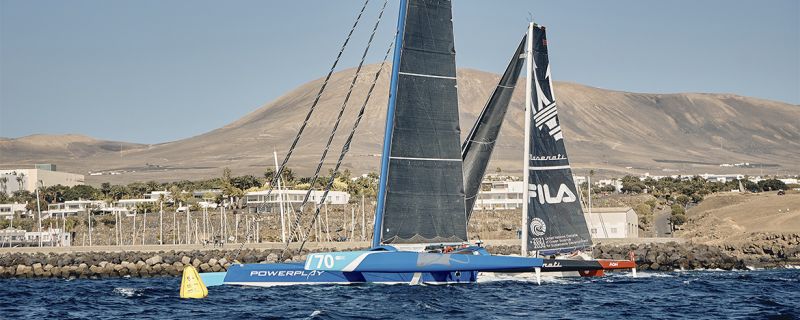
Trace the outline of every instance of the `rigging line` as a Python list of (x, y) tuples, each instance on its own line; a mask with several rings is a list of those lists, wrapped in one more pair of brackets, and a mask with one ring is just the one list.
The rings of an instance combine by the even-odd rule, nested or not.
[[(365, 100), (360, 109), (357, 117), (345, 143), (342, 147), (337, 163), (324, 191), (323, 195), (320, 201), (316, 206), (315, 215), (312, 221), (316, 219), (319, 215), (320, 210), (328, 193), (331, 189), (333, 185), (339, 168), (342, 163), (345, 156), (348, 152), (353, 138), (362, 118), (375, 86), (387, 59), (395, 43), (392, 41), (387, 49), (384, 59), (381, 64), (378, 71), (376, 73)], [(308, 238), (304, 238), (297, 252), (301, 252)]]
[(312, 193), (314, 185), (319, 178), (319, 174), (323, 165), (340, 123), (345, 111), (353, 90), (357, 81), (377, 29), (379, 25), (388, 0), (385, 0), (366, 46), (364, 50), (359, 64), (352, 79), (346, 95), (344, 99), (321, 156), (315, 171), (309, 183), (311, 187), (307, 191), (301, 204), (299, 211), (302, 212)]
[[(339, 62), (341, 57), (353, 34), (370, 0), (365, 0), (365, 1), (345, 40), (340, 49), (334, 62), (326, 76), (313, 102), (310, 107), (308, 112), (284, 159), (278, 169), (275, 173), (267, 193), (264, 198), (264, 203), (256, 208), (256, 215), (259, 215), (259, 209), (265, 206), (267, 200), (272, 192), (277, 181), (280, 177), (293, 152), (317, 105), (335, 69)], [(235, 261), (244, 245), (244, 242), (237, 251), (232, 261)]]
[[(388, 0), (385, 0), (363, 53), (359, 64), (341, 108), (337, 119), (317, 167), (314, 176), (310, 182), (311, 187), (307, 192), (295, 219), (295, 224), (299, 229), (304, 208), (310, 196), (313, 187), (319, 177), (319, 173), (336, 132), (341, 119), (356, 83), (377, 30), (386, 7)], [(378, 78), (388, 57), (389, 52), (393, 46), (390, 45), (379, 68), (371, 85), (361, 109), (348, 138), (342, 148), (342, 152), (332, 173), (328, 183), (318, 204), (315, 209), (315, 214), (312, 219), (311, 224), (317, 219), (321, 205), (323, 205), (336, 177), (336, 173), (340, 167), (342, 159), (349, 149), (349, 145), (352, 140), (355, 131), (360, 121)], [(308, 239), (303, 237), (303, 246)]]
[(274, 176), (271, 182), (267, 193), (265, 199), (269, 197), (273, 190), (278, 178), (280, 177), (283, 171), (298, 143), (300, 138), (304, 131), (315, 109), (319, 102), (321, 97), (329, 82), (335, 69), (361, 18), (370, 0), (365, 0), (363, 5), (338, 54), (315, 98), (306, 116), (285, 157)]

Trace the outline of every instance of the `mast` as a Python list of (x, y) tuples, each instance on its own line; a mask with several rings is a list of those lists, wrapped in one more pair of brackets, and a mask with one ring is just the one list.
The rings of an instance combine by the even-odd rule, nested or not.
[(546, 255), (563, 252), (571, 252), (591, 246), (591, 239), (574, 180), (568, 158), (562, 129), (557, 110), (557, 105), (553, 90), (546, 35), (546, 30), (543, 26), (531, 25), (529, 38), (533, 48), (529, 54), (529, 66), (532, 70), (528, 79), (530, 98), (527, 102), (529, 113), (526, 119), (527, 138), (526, 167), (526, 197), (527, 206), (524, 211), (527, 216), (526, 225), (527, 250), (536, 250), (538, 255)]
[[(282, 178), (278, 177), (277, 182), (280, 211), (281, 231), (281, 238), (283, 243), (287, 242), (286, 238), (284, 205), (283, 201), (284, 199), (281, 183), (281, 179)], [(277, 154), (275, 150), (273, 150), (274, 160), (276, 169), (275, 170), (275, 174), (278, 174), (279, 170), (278, 162), (277, 158)]]
[(383, 222), (384, 207), (386, 195), (386, 186), (389, 168), (389, 160), (390, 156), (396, 99), (400, 66), (401, 51), (403, 40), (403, 33), (405, 25), (407, 6), (407, 0), (400, 0), (397, 30), (394, 47), (392, 70), (390, 84), (390, 90), (385, 129), (382, 157), (381, 158), (381, 170), (379, 180), (379, 189), (377, 199), (376, 212), (374, 224), (372, 247), (377, 247), (381, 245), (381, 241)]
[(526, 96), (525, 109), (524, 136), (523, 177), (523, 200), (521, 234), (521, 256), (528, 256), (528, 209), (530, 197), (529, 194), (529, 189), (530, 141), (530, 136), (531, 132), (530, 127), (531, 112), (533, 67), (534, 61), (532, 56), (533, 46), (533, 29), (534, 23), (530, 22), (528, 28), (526, 51), (526, 88), (525, 92)]

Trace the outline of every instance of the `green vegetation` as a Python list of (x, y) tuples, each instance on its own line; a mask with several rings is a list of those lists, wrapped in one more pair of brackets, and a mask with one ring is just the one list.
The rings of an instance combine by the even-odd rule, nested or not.
[[(650, 194), (655, 198), (643, 202), (647, 205), (635, 205), (634, 209), (639, 216), (641, 228), (646, 229), (652, 222), (653, 212), (660, 203), (670, 205), (671, 213), (670, 222), (677, 226), (687, 223), (686, 211), (691, 205), (699, 203), (708, 195), (718, 192), (734, 190), (739, 190), (741, 184), (746, 191), (755, 192), (761, 192), (781, 190), (787, 190), (788, 186), (779, 180), (773, 178), (759, 181), (755, 183), (747, 179), (729, 181), (725, 183), (706, 180), (699, 176), (688, 177), (665, 177), (657, 180), (649, 177), (643, 180), (633, 176), (626, 176), (621, 179), (622, 185), (621, 192), (632, 195), (639, 194)], [(600, 191), (595, 187), (595, 192)]]
[[(99, 188), (88, 185), (69, 187), (59, 185), (40, 188), (40, 205), (44, 212), (49, 204), (78, 200), (103, 200), (109, 203), (123, 199), (134, 199), (141, 198), (154, 191), (169, 191), (175, 199), (161, 199), (167, 207), (175, 207), (184, 204), (195, 210), (198, 201), (192, 193), (199, 190), (220, 189), (223, 193), (218, 195), (208, 192), (203, 195), (203, 200), (222, 203), (224, 199), (232, 200), (235, 206), (247, 191), (267, 190), (275, 173), (273, 169), (266, 169), (262, 178), (251, 175), (233, 176), (230, 169), (225, 168), (219, 178), (194, 181), (185, 180), (162, 183), (153, 181), (143, 182), (135, 182), (125, 185), (112, 185), (106, 182), (101, 184)], [(319, 176), (314, 183), (314, 189), (320, 190), (325, 188), (331, 176), (335, 176), (331, 190), (347, 192), (360, 199), (362, 195), (368, 198), (375, 198), (377, 191), (378, 173), (372, 173), (353, 179), (349, 170), (338, 172), (329, 171), (327, 175)], [(27, 210), (36, 211), (36, 195), (24, 190), (17, 191), (10, 195), (5, 192), (8, 178), (0, 179), (0, 203), (27, 203)], [(290, 168), (283, 169), (281, 182), (283, 188), (306, 189), (311, 188), (311, 178), (307, 177), (298, 179), (294, 171)], [(142, 204), (136, 209), (152, 211), (157, 209), (157, 204)]]

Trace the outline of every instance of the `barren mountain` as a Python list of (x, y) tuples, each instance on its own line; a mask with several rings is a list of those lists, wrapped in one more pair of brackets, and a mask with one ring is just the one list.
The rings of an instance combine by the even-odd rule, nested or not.
[[(727, 94), (650, 94), (613, 91), (556, 81), (555, 92), (569, 155), (577, 173), (584, 174), (591, 168), (602, 174), (643, 173), (654, 174), (743, 172), (753, 174), (798, 173), (800, 167), (800, 106)], [(223, 167), (230, 167), (235, 174), (261, 174), (265, 168), (273, 166), (272, 151), (277, 150), (280, 160), (285, 155), (322, 81), (317, 79), (298, 88), (226, 126), (188, 139), (153, 145), (101, 141), (79, 136), (33, 136), (14, 139), (0, 139), (0, 167), (11, 167), (51, 162), (58, 164), (59, 170), (83, 173), (117, 171), (117, 175), (87, 176), (88, 183), (191, 179), (219, 176)], [(309, 174), (318, 161), (355, 70), (349, 68), (334, 75), (292, 158), (290, 166), (303, 174)], [(385, 67), (343, 166), (357, 173), (378, 170), (385, 120), (389, 67)], [(516, 90), (489, 172), (500, 166), (504, 172), (517, 173), (521, 171), (524, 90)], [(462, 135), (467, 133), (498, 79), (499, 75), (468, 69), (460, 69), (458, 79)], [(326, 162), (332, 165), (363, 101), (377, 65), (364, 68)], [(756, 163), (755, 169), (721, 168), (719, 163)]]

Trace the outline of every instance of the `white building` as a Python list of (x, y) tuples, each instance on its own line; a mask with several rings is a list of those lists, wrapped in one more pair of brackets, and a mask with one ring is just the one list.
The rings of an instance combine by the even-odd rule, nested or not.
[(484, 181), (478, 194), (475, 203), (474, 210), (493, 210), (516, 209), (522, 208), (523, 202), (524, 183), (521, 181)]
[(106, 206), (104, 201), (78, 200), (66, 201), (63, 203), (50, 204), (45, 212), (43, 212), (43, 219), (45, 216), (49, 217), (56, 216), (54, 217), (68, 216), (88, 213), (91, 209), (101, 209)]
[(615, 207), (611, 208), (592, 208), (591, 215), (584, 207), (584, 214), (590, 234), (594, 239), (609, 238), (638, 238), (638, 216), (632, 208), (628, 207)]
[(712, 182), (718, 182), (725, 183), (731, 181), (744, 179), (745, 177), (744, 175), (740, 174), (711, 174), (705, 173), (707, 174), (702, 174), (699, 176), (706, 180)]
[[(267, 197), (268, 190), (249, 192), (245, 194), (245, 198), (248, 209), (251, 213), (256, 211), (261, 212), (267, 211), (271, 212), (276, 210), (279, 206), (280, 200), (279, 195), (283, 195), (283, 203), (297, 208), (302, 202), (308, 190), (273, 190), (271, 194)], [(330, 191), (325, 198), (325, 203), (331, 205), (344, 205), (350, 202), (350, 196), (347, 192), (339, 191)], [(308, 200), (309, 204), (318, 203), (324, 192), (317, 190), (312, 190)]]
[(598, 180), (595, 184), (601, 187), (610, 186), (614, 187), (614, 192), (619, 193), (621, 193), (622, 185), (622, 181), (618, 179), (600, 179), (602, 180)]
[(41, 237), (42, 246), (55, 247), (53, 246), (64, 247), (70, 246), (72, 238), (70, 233), (66, 232), (58, 228), (54, 228), (40, 232), (27, 232), (24, 230), (8, 228), (9, 229), (0, 230), (0, 247), (29, 247), (38, 246)]
[(26, 204), (14, 203), (12, 204), (0, 204), (0, 219), (10, 220), (14, 218), (16, 214), (23, 216), (27, 213)]
[(36, 165), (36, 169), (0, 169), (0, 178), (5, 177), (5, 181), (0, 187), (0, 192), (5, 191), (8, 195), (19, 190), (26, 190), (33, 193), (37, 187), (41, 186), (45, 187), (59, 185), (71, 187), (84, 184), (84, 175), (56, 171), (55, 165)]
[(786, 184), (797, 184), (800, 182), (799, 179), (793, 178), (784, 178), (779, 180)]

